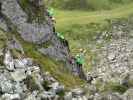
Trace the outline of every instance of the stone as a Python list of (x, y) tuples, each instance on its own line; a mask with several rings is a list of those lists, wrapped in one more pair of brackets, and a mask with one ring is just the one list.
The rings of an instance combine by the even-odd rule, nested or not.
[(11, 75), (14, 80), (14, 81), (18, 82), (23, 80), (26, 79), (26, 74), (24, 69), (19, 69), (21, 70), (15, 70), (15, 71), (11, 73)]
[(75, 96), (81, 96), (85, 93), (84, 92), (81, 88), (76, 88), (78, 89), (73, 89), (72, 91), (72, 95)]
[(3, 93), (13, 93), (13, 89), (14, 87), (12, 83), (11, 84), (11, 80), (10, 80), (8, 75), (2, 74), (0, 76), (0, 86)]
[(53, 83), (49, 86), (53, 89), (50, 90), (56, 93), (59, 93), (60, 91), (64, 91), (64, 86), (61, 85), (57, 82)]
[(23, 95), (21, 94), (25, 94), (23, 93), (26, 89), (27, 91), (27, 89), (23, 83), (17, 82), (13, 84), (15, 85), (14, 88), (14, 93), (17, 93)]
[(27, 68), (27, 67), (32, 65), (32, 60), (28, 58), (23, 58), (25, 59), (18, 59), (14, 60), (15, 68)]
[(44, 92), (40, 94), (41, 99), (45, 99), (43, 100), (48, 99), (49, 99), (53, 100), (56, 96), (56, 94), (52, 92), (48, 92), (44, 91)]
[(72, 94), (73, 93), (69, 92), (65, 94), (64, 99), (65, 100), (72, 100)]
[(2, 95), (2, 100), (21, 100), (20, 95), (18, 94), (11, 94), (5, 93), (7, 94)]
[(114, 60), (115, 58), (115, 54), (109, 54), (108, 57), (109, 60)]
[(0, 56), (3, 56), (4, 55), (3, 50), (4, 49), (0, 49)]
[(14, 71), (14, 63), (13, 59), (9, 50), (5, 53), (4, 63), (7, 69), (12, 71), (13, 69)]

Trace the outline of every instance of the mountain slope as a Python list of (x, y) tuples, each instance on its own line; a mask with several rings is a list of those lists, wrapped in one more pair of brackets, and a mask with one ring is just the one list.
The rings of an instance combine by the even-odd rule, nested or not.
[[(111, 28), (109, 20), (110, 21), (114, 19), (121, 18), (125, 18), (133, 14), (133, 3), (126, 5), (115, 9), (106, 11), (107, 10), (95, 11), (91, 12), (85, 11), (75, 11), (61, 10), (55, 9), (55, 16), (57, 21), (56, 26), (57, 31), (62, 32), (65, 36), (68, 41), (69, 41), (70, 47), (74, 56), (76, 54), (79, 52), (79, 48), (83, 48), (87, 50), (86, 59), (86, 63), (85, 65), (89, 71), (92, 63), (91, 60), (91, 59), (95, 58), (95, 54), (91, 51), (89, 50), (92, 48), (88, 46), (95, 44), (95, 37), (101, 33), (105, 30), (109, 30)], [(97, 45), (97, 47), (101, 46), (102, 45)]]
[(91, 12), (90, 10), (90, 12), (86, 11), (73, 11), (65, 10), (65, 12), (62, 10), (55, 10), (56, 16), (55, 16), (57, 20), (57, 24), (56, 25), (57, 29), (60, 29), (64, 27), (65, 28), (70, 26), (68, 25), (77, 24), (82, 24), (80, 25), (84, 24), (93, 23), (106, 20), (106, 19), (119, 18), (128, 16), (133, 13), (133, 3), (130, 4), (126, 5), (125, 5), (115, 9), (107, 11), (106, 10), (96, 11)]
[[(82, 84), (83, 82), (79, 77), (75, 76), (72, 74), (73, 70), (71, 65), (69, 63), (69, 53), (70, 53), (68, 49), (69, 47), (62, 44), (61, 40), (59, 39), (53, 31), (53, 27), (54, 27), (51, 20), (47, 15), (46, 10), (44, 7), (43, 0), (36, 1), (36, 0), (31, 1), (23, 0), (19, 1), (15, 0), (6, 0), (4, 1), (0, 1), (1, 5), (0, 16), (0, 20), (1, 22), (0, 27), (3, 32), (5, 32), (10, 41), (14, 41), (14, 37), (19, 41), (22, 46), (25, 55), (36, 60), (39, 64), (43, 70), (50, 72), (55, 78), (63, 84), (67, 86), (65, 87), (71, 88), (78, 85), (78, 86)], [(79, 79), (79, 83), (75, 82)], [(18, 50), (18, 47), (14, 48)], [(77, 75), (79, 74), (81, 73), (77, 73)]]
[(99, 0), (101, 1), (97, 0), (54, 0), (56, 1), (52, 1), (50, 2), (49, 0), (49, 5), (50, 3), (53, 7), (61, 9), (65, 9), (74, 10), (74, 9), (81, 10), (94, 10), (92, 11), (97, 10), (107, 10), (118, 7), (119, 6), (131, 3), (133, 1), (131, 0)]

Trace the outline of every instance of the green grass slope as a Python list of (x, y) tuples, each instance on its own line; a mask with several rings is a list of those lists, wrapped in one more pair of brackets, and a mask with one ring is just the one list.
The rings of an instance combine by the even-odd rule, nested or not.
[(92, 10), (107, 9), (111, 9), (117, 7), (121, 5), (127, 4), (133, 1), (131, 0), (52, 0), (54, 1), (49, 4), (56, 8), (63, 9), (67, 9), (71, 10), (75, 9), (86, 10)]
[(66, 90), (69, 89), (70, 89), (83, 86), (86, 83), (78, 77), (73, 75), (72, 74), (72, 73), (65, 68), (65, 63), (60, 61), (60, 62), (53, 59), (45, 55), (43, 55), (37, 51), (37, 49), (38, 45), (27, 42), (26, 42), (20, 37), (18, 33), (14, 32), (12, 34), (10, 33), (3, 33), (8, 35), (8, 37), (12, 37), (12, 35), (16, 35), (14, 36), (19, 40), (23, 47), (25, 54), (25, 56), (32, 58), (33, 58), (33, 59), (36, 63), (40, 65), (42, 72), (48, 72), (56, 79), (62, 84), (64, 85)]
[(87, 50), (86, 59), (86, 63), (85, 65), (87, 69), (85, 70), (89, 70), (91, 66), (91, 59), (94, 59), (96, 55), (92, 52), (90, 50), (92, 49), (87, 46), (92, 43), (95, 42), (93, 38), (97, 35), (97, 33), (101, 32), (101, 31), (110, 29), (109, 23), (106, 21), (109, 20), (117, 18), (124, 18), (128, 17), (128, 16), (133, 14), (133, 3), (127, 5), (126, 5), (125, 5), (115, 9), (110, 10), (94, 11), (89, 11), (91, 12), (85, 11), (81, 11), (75, 10), (75, 11), (57, 10), (56, 8), (55, 12), (56, 22), (57, 20), (56, 27), (57, 31), (64, 33), (64, 34), (66, 38), (69, 42), (71, 50), (73, 54), (74, 55), (79, 52), (78, 48), (83, 48)]
[(126, 17), (133, 13), (133, 3), (131, 3), (131, 4), (123, 6), (120, 7), (112, 10), (106, 11), (108, 10), (97, 11), (93, 11), (89, 12), (85, 11), (73, 11), (55, 10), (56, 16), (55, 16), (57, 21), (56, 26), (58, 29), (62, 29), (65, 28), (65, 29), (71, 25), (74, 24), (80, 24), (82, 25), (90, 23), (99, 22), (104, 21), (102, 20), (116, 18)]

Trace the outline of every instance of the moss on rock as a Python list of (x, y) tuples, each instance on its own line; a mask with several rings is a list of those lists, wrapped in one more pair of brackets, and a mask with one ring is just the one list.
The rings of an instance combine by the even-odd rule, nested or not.
[(31, 22), (35, 21), (41, 23), (45, 20), (45, 16), (44, 15), (45, 10), (44, 7), (45, 9), (44, 5), (42, 6), (38, 6), (36, 2), (32, 2), (29, 0), (19, 0), (19, 3), (20, 5), (27, 14), (28, 16), (28, 20), (27, 21), (31, 23)]
[(31, 76), (26, 76), (28, 77), (24, 80), (26, 85), (27, 85), (27, 88), (32, 92), (35, 90), (39, 90), (39, 87), (36, 83), (33, 77)]

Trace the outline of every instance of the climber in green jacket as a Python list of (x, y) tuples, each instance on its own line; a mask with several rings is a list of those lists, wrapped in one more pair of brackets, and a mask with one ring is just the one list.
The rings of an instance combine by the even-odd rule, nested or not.
[(84, 63), (84, 58), (82, 54), (78, 54), (77, 56), (76, 54), (76, 61), (77, 65), (81, 67)]
[(57, 36), (65, 47), (68, 47), (69, 52), (70, 50), (69, 49), (69, 45), (67, 40), (65, 38), (62, 33), (56, 32), (56, 34)]
[(58, 37), (63, 40), (65, 39), (62, 33), (56, 32), (57, 36)]
[(52, 22), (56, 23), (54, 16), (54, 9), (52, 8), (48, 8), (47, 11), (47, 13), (49, 17), (52, 21)]
[(86, 80), (86, 77), (83, 70), (83, 66), (85, 62), (84, 55), (86, 51), (82, 49), (80, 49), (80, 53), (78, 55), (77, 54), (75, 58), (77, 66), (77, 72), (79, 73), (79, 77)]
[(84, 63), (85, 62), (84, 55), (86, 51), (82, 49), (80, 49), (80, 54), (77, 54), (75, 58), (76, 58), (76, 62), (78, 67), (82, 67), (82, 66)]
[(54, 9), (53, 8), (49, 8), (47, 9), (48, 15), (49, 17), (53, 17), (54, 15)]

